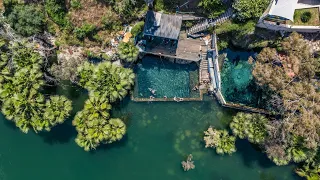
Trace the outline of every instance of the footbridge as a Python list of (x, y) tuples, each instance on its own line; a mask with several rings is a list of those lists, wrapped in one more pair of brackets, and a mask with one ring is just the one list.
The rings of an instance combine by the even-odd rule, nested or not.
[(230, 7), (227, 11), (218, 17), (213, 19), (206, 19), (199, 23), (193, 26), (187, 30), (188, 35), (191, 36), (194, 34), (205, 31), (206, 30), (210, 27), (212, 27), (216, 25), (220, 24), (226, 21), (232, 17), (233, 15), (233, 9), (231, 8)]

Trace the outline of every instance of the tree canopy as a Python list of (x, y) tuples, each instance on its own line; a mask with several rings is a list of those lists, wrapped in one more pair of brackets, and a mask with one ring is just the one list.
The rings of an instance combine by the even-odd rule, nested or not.
[[(316, 74), (317, 69), (319, 68), (318, 61), (301, 35), (297, 33), (293, 33), (284, 39), (277, 48), (265, 48), (259, 54), (253, 71), (253, 75), (258, 85), (264, 90), (266, 99), (268, 99), (267, 107), (272, 111), (280, 115), (281, 119), (269, 121), (266, 127), (268, 134), (264, 144), (265, 151), (270, 159), (278, 165), (286, 165), (292, 161), (297, 163), (304, 162), (310, 162), (315, 156), (318, 150), (320, 143), (319, 130), (320, 132), (320, 96)], [(301, 169), (296, 172), (302, 173)]]
[(139, 54), (139, 50), (132, 42), (124, 43), (126, 42), (121, 42), (118, 47), (118, 52), (120, 59), (121, 59), (127, 62), (135, 62), (137, 59)]
[(237, 0), (235, 1), (234, 2), (233, 7), (235, 10), (236, 11), (237, 19), (241, 21), (246, 21), (251, 19), (255, 20), (259, 18), (261, 16), (268, 6), (270, 2), (270, 0)]
[(208, 17), (211, 18), (215, 18), (217, 17), (226, 11), (226, 7), (222, 2), (221, 0), (201, 0), (198, 6), (202, 7), (205, 11), (206, 14), (208, 14)]
[(247, 138), (251, 143), (260, 144), (264, 143), (264, 141), (267, 135), (266, 124), (267, 126), (268, 119), (263, 116), (264, 115), (256, 114), (251, 114), (245, 113), (239, 112), (241, 113), (237, 113), (237, 115), (233, 117), (233, 121), (230, 123), (230, 127), (232, 130), (233, 134), (237, 136), (242, 139)]
[(43, 10), (42, 10), (38, 7), (34, 5), (15, 5), (13, 8), (12, 12), (8, 15), (7, 19), (13, 29), (14, 29), (20, 34), (26, 36), (31, 36), (31, 35), (39, 33), (43, 31), (45, 27), (45, 16)]
[(89, 90), (89, 98), (86, 102), (83, 110), (77, 113), (77, 114), (73, 121), (73, 125), (75, 126), (78, 133), (77, 137), (75, 141), (79, 146), (84, 148), (85, 151), (89, 151), (98, 147), (102, 143), (111, 143), (122, 139), (126, 131), (126, 126), (121, 119), (115, 118), (110, 118), (109, 110), (111, 109), (110, 103), (125, 97), (133, 84), (135, 76), (132, 70), (121, 67), (108, 62), (103, 62), (96, 65), (87, 62), (78, 68), (79, 80), (80, 85)]
[(12, 120), (21, 130), (22, 132), (27, 133), (31, 127), (36, 132), (44, 130), (48, 131), (57, 124), (61, 124), (71, 114), (69, 114), (72, 108), (71, 101), (63, 96), (50, 96), (46, 97), (40, 93), (41, 89), (45, 84), (43, 77), (43, 72), (41, 69), (43, 64), (43, 60), (41, 56), (31, 48), (26, 47), (21, 43), (15, 43), (11, 46), (3, 46), (1, 49), (1, 61), (0, 78), (1, 82), (0, 87), (0, 96), (2, 104), (1, 110), (8, 120)]
[(230, 136), (226, 130), (219, 130), (212, 128), (214, 127), (209, 127), (207, 131), (204, 131), (204, 140), (206, 144), (205, 147), (208, 148), (208, 147), (215, 148), (217, 153), (222, 155), (225, 154), (229, 154), (229, 155), (235, 152), (236, 152), (235, 142), (236, 138), (234, 136)]

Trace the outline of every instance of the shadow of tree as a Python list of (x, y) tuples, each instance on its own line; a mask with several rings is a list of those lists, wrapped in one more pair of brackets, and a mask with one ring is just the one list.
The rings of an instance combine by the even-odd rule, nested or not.
[(126, 135), (119, 141), (114, 142), (110, 144), (102, 144), (95, 150), (90, 151), (90, 154), (95, 154), (102, 151), (107, 151), (111, 149), (117, 149), (122, 148), (128, 145), (129, 137), (128, 139), (128, 134), (124, 134)]
[(72, 120), (73, 120), (77, 112), (81, 111), (83, 109), (84, 103), (88, 98), (88, 94), (87, 91), (80, 87), (71, 83), (67, 82), (62, 85), (64, 87), (58, 87), (47, 89), (45, 89), (45, 92), (49, 95), (61, 95), (65, 96), (72, 101), (72, 107), (73, 107), (72, 111), (69, 116), (63, 124), (60, 124), (52, 128), (50, 132), (42, 132), (38, 133), (39, 136), (43, 138), (44, 142), (45, 142), (52, 145), (54, 144), (61, 143), (68, 143), (70, 140), (75, 138), (77, 134), (77, 132), (75, 128), (72, 124)]
[(14, 122), (12, 121), (7, 120), (1, 113), (0, 118), (1, 119), (3, 119), (3, 124), (7, 127), (16, 131), (17, 130), (19, 130), (18, 126), (17, 128)]
[(259, 146), (251, 144), (248, 140), (242, 140), (238, 139), (236, 142), (237, 152), (242, 156), (244, 164), (248, 167), (254, 167), (256, 162), (258, 165), (264, 168), (269, 168), (275, 166), (276, 166), (272, 161), (267, 158), (267, 157), (262, 151), (259, 147)]
[(45, 142), (52, 145), (54, 144), (61, 143), (59, 144), (67, 143), (72, 139), (74, 139), (75, 138), (77, 133), (75, 127), (73, 127), (71, 123), (71, 118), (64, 123), (60, 125), (53, 127), (50, 132), (43, 132), (39, 133), (39, 136), (43, 138), (44, 142)]

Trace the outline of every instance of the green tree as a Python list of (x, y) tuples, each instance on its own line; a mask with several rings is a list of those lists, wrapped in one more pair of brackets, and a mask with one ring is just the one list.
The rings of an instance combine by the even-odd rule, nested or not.
[(242, 139), (247, 138), (252, 143), (259, 144), (263, 143), (267, 135), (267, 131), (266, 126), (268, 121), (269, 120), (262, 115), (258, 114), (251, 114), (239, 112), (235, 117), (234, 115), (232, 122), (230, 123), (230, 127), (235, 135)]
[(73, 119), (73, 124), (78, 132), (78, 134), (75, 140), (77, 144), (85, 150), (85, 151), (89, 151), (95, 149), (102, 143), (111, 143), (115, 141), (121, 140), (126, 131), (126, 127), (124, 123), (119, 119), (109, 119), (110, 117), (109, 113), (108, 113), (112, 106), (108, 102), (107, 98), (102, 96), (98, 93), (90, 93), (89, 99), (86, 102), (83, 110), (77, 113), (74, 120)]
[(65, 1), (63, 0), (46, 0), (45, 3), (45, 10), (51, 20), (56, 23), (61, 27), (66, 27), (71, 26), (71, 24), (67, 18), (67, 9), (65, 6)]
[(319, 154), (316, 156), (310, 161), (302, 165), (303, 166), (298, 168), (294, 171), (301, 177), (303, 177), (307, 179), (308, 180), (316, 180), (320, 179), (320, 163)]
[(40, 8), (40, 7), (33, 5), (15, 5), (13, 8), (12, 12), (8, 15), (7, 19), (13, 29), (17, 31), (20, 34), (24, 36), (29, 36), (42, 32), (45, 28), (45, 17), (43, 12)]
[(137, 60), (139, 53), (139, 49), (131, 42), (126, 43), (122, 42), (121, 42), (118, 47), (118, 54), (120, 58), (121, 59), (127, 62), (135, 62)]
[(203, 8), (204, 8), (206, 15), (207, 13), (209, 18), (213, 18), (217, 17), (226, 11), (226, 7), (222, 2), (221, 0), (201, 0), (198, 5), (199, 6)]
[(11, 46), (7, 45), (1, 49), (2, 53), (0, 57), (0, 78), (1, 82), (0, 87), (0, 99), (2, 103), (1, 111), (5, 115), (7, 119), (13, 121), (22, 132), (27, 133), (31, 128), (36, 132), (45, 130), (48, 131), (55, 125), (63, 123), (68, 116), (72, 108), (71, 105), (71, 101), (62, 96), (54, 96), (44, 97), (40, 92), (42, 87), (45, 83), (43, 79), (43, 74), (42, 70), (43, 60), (39, 54), (33, 51), (33, 49), (25, 47), (23, 43), (16, 43)]
[(110, 102), (115, 102), (116, 100), (124, 98), (134, 83), (135, 76), (132, 70), (121, 67), (113, 64), (109, 62), (104, 62), (95, 66), (94, 64), (86, 63), (78, 69), (80, 79), (79, 84), (90, 91), (94, 92), (98, 92), (102, 96), (107, 97)]
[(237, 17), (238, 20), (242, 21), (246, 21), (251, 19), (255, 20), (259, 18), (267, 8), (270, 2), (270, 0), (235, 0), (233, 4), (233, 8), (235, 9)]
[(96, 28), (96, 26), (91, 24), (85, 24), (83, 25), (79, 28), (75, 28), (74, 31), (73, 31), (78, 39), (84, 39), (85, 37), (92, 36)]
[(217, 155), (218, 154), (222, 155), (225, 154), (229, 154), (229, 155), (235, 152), (236, 152), (235, 142), (236, 138), (234, 136), (230, 136), (226, 130), (217, 130), (211, 127), (209, 127), (207, 131), (204, 132), (204, 140), (206, 143), (206, 148), (210, 147), (212, 148), (216, 148)]
[(136, 24), (134, 26), (131, 31), (132, 35), (135, 37), (136, 36), (143, 31), (144, 26), (144, 22), (142, 21), (140, 22), (139, 22)]

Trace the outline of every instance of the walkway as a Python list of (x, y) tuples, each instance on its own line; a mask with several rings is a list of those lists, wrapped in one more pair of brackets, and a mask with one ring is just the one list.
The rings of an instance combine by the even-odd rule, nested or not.
[(232, 17), (233, 16), (233, 12), (232, 8), (229, 8), (225, 13), (214, 19), (207, 19), (200, 23), (195, 25), (189, 29), (188, 28), (187, 33), (191, 35), (197, 33), (207, 30), (209, 27), (214, 26), (218, 24), (220, 24), (226, 21)]

